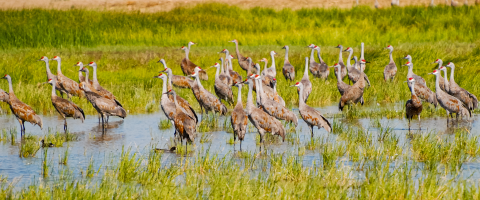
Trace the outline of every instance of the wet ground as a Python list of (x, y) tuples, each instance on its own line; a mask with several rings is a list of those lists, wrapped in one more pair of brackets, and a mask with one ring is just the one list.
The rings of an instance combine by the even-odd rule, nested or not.
[[(52, 174), (56, 174), (65, 167), (59, 164), (59, 159), (69, 148), (69, 158), (67, 167), (74, 171), (74, 175), (78, 175), (87, 168), (93, 158), (94, 169), (107, 165), (116, 165), (123, 147), (126, 149), (130, 147), (135, 151), (146, 156), (152, 148), (168, 148), (171, 144), (171, 140), (174, 132), (173, 127), (167, 130), (162, 130), (158, 128), (159, 121), (165, 119), (164, 114), (160, 111), (150, 114), (129, 115), (125, 120), (118, 118), (112, 118), (104, 135), (99, 125), (97, 116), (88, 116), (84, 123), (79, 120), (68, 119), (70, 133), (78, 135), (78, 140), (64, 143), (63, 147), (48, 148), (48, 159)], [(42, 180), (41, 176), (43, 157), (43, 151), (39, 150), (35, 157), (23, 158), (19, 157), (20, 136), (18, 132), (16, 144), (12, 145), (7, 142), (0, 142), (0, 176), (7, 177), (9, 182), (15, 179), (19, 182), (15, 186), (20, 187), (31, 184), (35, 181)], [(223, 156), (239, 149), (239, 142), (233, 145), (226, 143), (233, 135), (224, 131), (205, 132), (205, 136), (209, 138), (210, 142), (200, 143), (202, 133), (198, 133), (195, 143), (193, 155), (207, 151), (212, 155)], [(459, 128), (470, 130), (472, 135), (479, 135), (480, 120), (475, 116), (473, 120), (457, 124), (453, 127), (447, 127), (446, 118), (439, 118), (421, 119), (422, 132), (431, 132), (441, 135), (447, 135)], [(48, 128), (63, 132), (63, 120), (56, 115), (51, 116), (43, 116), (44, 127), (42, 131), (39, 127), (26, 123), (26, 132), (34, 135), (43, 136), (48, 133)], [(383, 126), (393, 128), (393, 133), (399, 135), (400, 145), (407, 143), (408, 123), (406, 119), (383, 119), (379, 121)], [(342, 126), (350, 126), (363, 129), (374, 134), (380, 130), (373, 125), (373, 121), (379, 119), (362, 119), (354, 120), (338, 119)], [(298, 146), (287, 142), (275, 144), (266, 145), (266, 149), (275, 153), (289, 153), (298, 154)], [(259, 147), (256, 143), (257, 132), (251, 132), (246, 134), (242, 147), (242, 151), (257, 152)], [(303, 121), (299, 118), (298, 137), (302, 146), (311, 140), (309, 129)], [(18, 121), (11, 115), (0, 115), (0, 127), (8, 129), (13, 128), (19, 129)], [(307, 150), (302, 158), (304, 163), (309, 166), (313, 163), (320, 163), (322, 158), (319, 152)], [(463, 169), (475, 172), (471, 178), (479, 180), (480, 176), (480, 162), (464, 163)], [(332, 116), (339, 113), (337, 106), (329, 106), (317, 109), (327, 116)], [(164, 163), (174, 162), (185, 157), (174, 153), (166, 153), (162, 158)], [(328, 134), (323, 128), (319, 130), (314, 128), (314, 137), (327, 138)], [(419, 122), (415, 119), (412, 123), (412, 133), (418, 132)], [(219, 124), (223, 125), (225, 117), (220, 117)], [(335, 136), (330, 135), (329, 140), (335, 141)], [(335, 119), (326, 117), (331, 123)], [(294, 110), (298, 115), (298, 110)]]

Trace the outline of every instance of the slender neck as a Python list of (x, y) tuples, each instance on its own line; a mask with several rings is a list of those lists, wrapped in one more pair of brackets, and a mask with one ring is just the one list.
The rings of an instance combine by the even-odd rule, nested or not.
[(229, 68), (227, 69), (232, 70), (233, 70), (233, 67), (232, 60), (230, 57), (229, 62)]
[(169, 67), (167, 71), (168, 79), (168, 84), (170, 87), (171, 89), (172, 87), (172, 80), (173, 74), (170, 68)]
[(231, 61), (229, 58), (227, 61), (227, 64), (225, 68), (225, 73), (229, 76), (230, 76), (229, 65), (230, 67)]
[(44, 62), (46, 63), (46, 68), (47, 74), (51, 74), (51, 71), (49, 67), (49, 62), (47, 58)]
[(314, 62), (315, 61), (314, 58), (314, 53), (315, 49), (312, 49), (311, 52), (310, 58), (310, 62)]
[(339, 62), (343, 62), (342, 51), (343, 51), (343, 47), (340, 47), (339, 60)]
[(223, 66), (224, 68), (224, 59), (223, 58), (219, 59), (221, 60), (221, 67), (220, 65), (221, 69), (221, 72), (224, 73), (225, 73)]
[(185, 49), (185, 56), (188, 61), (189, 59), (189, 48)]
[(202, 84), (201, 84), (199, 76), (197, 75), (195, 78), (197, 82), (197, 83), (201, 89), (202, 88), (203, 88)]
[(177, 101), (177, 95), (175, 94), (174, 93), (173, 97), (175, 105), (175, 106), (178, 110), (179, 106), (179, 105)]
[(240, 83), (238, 86), (237, 104), (240, 103), (241, 105), (242, 100), (242, 96), (241, 98), (242, 94), (242, 90), (241, 92), (242, 88), (242, 86)]
[(304, 72), (304, 77), (308, 77), (308, 60), (306, 60), (306, 62)]
[(97, 65), (96, 64), (92, 66), (93, 70), (93, 81), (94, 83), (98, 83), (97, 76)]
[(409, 84), (411, 85), (410, 89), (411, 93), (412, 96), (416, 96), (415, 92), (414, 87), (415, 84)]
[(455, 82), (454, 79), (454, 71), (455, 67), (452, 65), (451, 69), (450, 80), (451, 82)]
[(407, 58), (408, 62), (412, 62), (412, 58), (410, 57)]
[(304, 94), (304, 88), (302, 84), (299, 88), (300, 92), (299, 93), (299, 107), (305, 105), (304, 97), (302, 96), (305, 96), (301, 94)]
[(220, 69), (223, 67), (219, 66), (221, 67), (216, 67), (215, 79), (216, 78), (218, 78), (219, 77)]
[(86, 84), (89, 84), (89, 72), (87, 69), (85, 72), (85, 80)]
[(162, 97), (166, 97), (167, 96), (166, 91), (167, 93), (167, 80), (163, 78), (161, 79), (163, 80), (162, 87)]
[[(261, 70), (259, 65), (257, 64), (256, 63), (255, 67), (257, 70), (257, 74), (261, 74)], [(265, 66), (266, 68), (266, 65)], [(265, 68), (264, 67), (264, 69), (265, 69)]]
[(261, 82), (260, 84), (259, 80), (255, 80), (256, 86), (256, 96), (257, 100), (256, 101), (258, 107), (258, 102), (262, 103), (261, 102)]
[[(264, 70), (266, 70), (268, 66), (267, 67), (268, 63), (267, 61), (264, 61), (265, 65), (264, 63)], [(260, 67), (259, 65), (258, 72), (259, 70), (258, 74), (260, 74)]]
[(439, 84), (439, 78), (438, 74), (435, 74), (436, 77), (435, 84), (436, 91), (437, 93), (441, 90)]
[(390, 50), (389, 56), (390, 60), (390, 63), (393, 63), (394, 62), (392, 53), (393, 51), (394, 50)]
[[(441, 69), (439, 68), (443, 65), (443, 61), (439, 61), (438, 64), (438, 69)], [(446, 72), (445, 71), (445, 73), (446, 73)]]
[(317, 50), (317, 56), (319, 60), (319, 62), (323, 62), (323, 58), (322, 60), (320, 53), (320, 49), (319, 48), (315, 49)]
[(350, 52), (348, 58), (347, 62), (347, 66), (349, 66), (350, 68), (351, 64), (351, 56), (353, 55), (353, 51), (348, 51)]
[(56, 81), (57, 80), (53, 79), (52, 84), (52, 96), (56, 96), (55, 87), (56, 89), (55, 85), (56, 87)]
[[(78, 72), (79, 77), (83, 76), (82, 75), (82, 71), (79, 71), (83, 69), (83, 65), (81, 65)], [(88, 81), (87, 80), (87, 82), (88, 82)]]
[(341, 82), (342, 81), (341, 74), (341, 67), (337, 67), (337, 72), (336, 70), (337, 76), (336, 75), (337, 78), (337, 82)]
[(249, 113), (251, 113), (251, 108), (253, 105), (253, 97), (252, 93), (253, 89), (253, 85), (252, 84), (248, 84), (249, 91), (248, 92), (247, 99), (247, 103), (246, 107), (247, 113), (251, 114)]
[(240, 54), (238, 46), (238, 42), (236, 41), (234, 42), (236, 46), (236, 50), (237, 58), (237, 60)]
[(274, 70), (275, 68), (275, 63), (274, 54), (271, 54), (272, 63), (271, 66)]
[(57, 61), (57, 74), (62, 74), (61, 69), (61, 61), (59, 58)]
[(187, 44), (189, 51), (191, 49), (191, 45), (193, 44), (189, 43), (188, 42), (188, 46)]
[(10, 94), (14, 94), (12, 83), (11, 78), (9, 77), (7, 77), (7, 79), (9, 86), (9, 92)]
[(286, 49), (285, 56), (285, 61), (288, 61), (288, 55), (289, 47), (287, 46), (284, 48)]
[(412, 74), (413, 72), (413, 65), (414, 64), (408, 66), (408, 74)]
[(361, 46), (361, 59), (364, 59), (364, 44), (362, 41)]

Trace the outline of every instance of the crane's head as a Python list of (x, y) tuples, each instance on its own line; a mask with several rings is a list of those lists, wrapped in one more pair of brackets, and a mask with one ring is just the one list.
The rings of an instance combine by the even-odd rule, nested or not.
[(81, 62), (76, 62), (78, 63), (74, 64), (74, 66), (78, 66), (83, 67), (83, 63)]
[(47, 83), (52, 84), (53, 84), (54, 79), (53, 81), (53, 79), (48, 79)]
[(184, 51), (188, 49), (187, 47), (183, 46), (182, 45), (181, 50), (185, 50)]
[(453, 62), (449, 62), (446, 66), (446, 67), (453, 68), (455, 67)]
[(166, 63), (164, 59), (163, 58), (161, 59), (156, 63), (160, 63), (163, 64), (165, 67), (166, 65)]
[(362, 64), (369, 63), (371, 62), (369, 62), (364, 59), (360, 60), (361, 65)]
[(393, 50), (393, 46), (392, 45), (388, 45), (385, 49)]
[(220, 52), (218, 53), (225, 53), (230, 52), (226, 49), (224, 49)]
[(231, 42), (238, 43), (238, 40), (236, 39), (231, 40), (233, 41), (228, 41)]
[(49, 59), (45, 56), (43, 56), (37, 61), (43, 61), (48, 62)]
[(273, 82), (277, 82), (276, 78), (273, 78)]
[(314, 46), (313, 49), (320, 50), (320, 47), (318, 46)]
[(171, 89), (169, 90), (165, 93), (163, 94), (174, 95), (176, 94), (174, 90)]
[(59, 56), (55, 56), (50, 60), (54, 60), (59, 61), (61, 60)]
[(409, 77), (407, 81), (410, 83), (414, 83), (415, 81), (416, 80), (412, 77), (410, 77), (410, 79)]
[(414, 65), (410, 62), (408, 62), (403, 65), (405, 66), (407, 66), (410, 67)]
[(446, 71), (447, 70), (445, 66), (441, 66), (440, 68), (439, 66), (439, 70), (444, 71)]
[(217, 68), (221, 67), (219, 63), (216, 63), (212, 66), (210, 67), (213, 67)]
[(337, 63), (336, 62), (333, 66), (333, 67), (338, 68), (341, 66)]
[(347, 47), (344, 51), (353, 52), (353, 49), (351, 47)]
[(314, 44), (310, 44), (306, 47), (310, 48), (314, 48), (316, 46)]
[(86, 85), (85, 82), (81, 82), (79, 85), (79, 88), (84, 91), (90, 91)]
[(96, 67), (97, 66), (95, 62), (94, 63), (93, 61), (89, 63), (88, 66), (92, 67)]
[(270, 51), (272, 52), (270, 53), (272, 56), (278, 54), (274, 51)]
[(428, 74), (438, 75), (440, 72), (440, 70), (435, 70), (431, 73)]
[(338, 48), (342, 49), (343, 47), (343, 46), (339, 44), (335, 47)]
[(405, 55), (404, 59), (412, 59), (411, 55)]
[(11, 77), (7, 74), (5, 74), (3, 78), (3, 79), (7, 79), (7, 80)]
[(444, 62), (440, 59), (436, 59), (432, 64), (436, 64), (435, 63), (437, 64), (442, 63)]
[(191, 41), (187, 44), (189, 45), (193, 45), (198, 44)]
[(88, 72), (88, 69), (86, 67), (82, 67), (79, 71), (84, 72)]
[(263, 57), (260, 61), (259, 59), (259, 62), (263, 62), (268, 63), (268, 59), (264, 58)]
[(230, 59), (234, 59), (233, 55), (229, 55), (228, 59), (229, 58)]
[(257, 80), (261, 79), (261, 76), (257, 74), (257, 76), (256, 74), (254, 78), (256, 79), (254, 80)]
[(287, 49), (288, 48), (287, 45), (285, 45), (281, 48), (283, 49)]

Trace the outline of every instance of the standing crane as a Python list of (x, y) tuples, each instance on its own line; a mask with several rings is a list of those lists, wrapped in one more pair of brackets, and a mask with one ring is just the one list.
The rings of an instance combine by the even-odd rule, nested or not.
[(310, 58), (310, 64), (309, 69), (313, 76), (316, 77), (320, 77), (320, 64), (316, 62), (314, 57), (315, 49), (316, 46), (312, 44), (311, 43), (308, 47), (311, 49)]
[[(122, 105), (116, 98), (112, 93), (105, 89), (101, 86), (100, 85), (97, 78), (97, 65), (95, 62), (91, 62), (87, 65), (93, 68), (93, 86), (97, 91), (100, 95), (106, 98), (113, 100), (118, 106), (123, 107)], [(107, 120), (108, 122), (108, 119)]]
[(457, 121), (460, 114), (463, 117), (467, 117), (467, 119), (469, 118), (471, 114), (467, 107), (459, 100), (453, 96), (450, 95), (441, 90), (439, 84), (440, 75), (440, 71), (438, 70), (434, 70), (431, 74), (435, 75), (436, 77), (436, 88), (435, 86), (436, 94), (436, 98), (441, 107), (445, 109), (447, 114), (447, 125), (449, 121), (449, 117), (450, 113), (456, 113), (456, 115)]
[(405, 106), (406, 112), (406, 116), (409, 122), (409, 131), (410, 129), (410, 123), (412, 119), (415, 115), (418, 116), (418, 120), (420, 121), (420, 115), (422, 111), (423, 107), (420, 98), (417, 97), (415, 93), (414, 86), (415, 88), (415, 79), (411, 77), (407, 80), (408, 86), (411, 92), (411, 99), (407, 101)]
[[(50, 69), (49, 66), (49, 60), (46, 56), (42, 56), (40, 60), (39, 58), (39, 61), (44, 61), (46, 65), (46, 68), (47, 80), (57, 78), (54, 74), (52, 74)], [(60, 86), (58, 82), (57, 81), (56, 90), (59, 91), (60, 94), (63, 98), (63, 94), (67, 94), (68, 95), (66, 91)]]
[[(169, 68), (168, 68), (164, 59), (160, 59), (158, 62), (162, 63), (164, 65), (165, 69), (162, 71), (159, 72), (166, 72), (168, 76), (169, 81), (169, 85), (170, 87), (173, 85), (177, 87), (184, 88), (191, 88), (191, 84), (193, 83), (193, 80), (189, 79), (188, 77), (176, 75), (173, 75), (172, 70)], [(171, 87), (170, 89), (172, 89)], [(166, 90), (165, 92), (167, 92)]]
[[(320, 56), (320, 51), (321, 51), (320, 47), (316, 46), (314, 46), (313, 49), (317, 51), (317, 56), (319, 60), (318, 67), (317, 67), (314, 69), (318, 68), (318, 71), (315, 75), (312, 70), (312, 66), (311, 67), (310, 65), (310, 70), (315, 77), (318, 77), (324, 79), (325, 81), (328, 80), (328, 77), (330, 73), (330, 69), (329, 67)], [(311, 64), (312, 65), (312, 60), (314, 61), (313, 63), (316, 63), (314, 57), (313, 59), (313, 54), (311, 54), (310, 62)]]
[(47, 82), (52, 85), (52, 91), (51, 98), (52, 104), (59, 114), (63, 117), (64, 121), (64, 128), (65, 134), (67, 131), (67, 117), (71, 117), (74, 119), (80, 119), (83, 123), (85, 119), (85, 115), (82, 109), (72, 102), (57, 96), (55, 92), (56, 79), (51, 79)]
[[(318, 129), (323, 128), (328, 132), (330, 133), (332, 129), (330, 122), (318, 111), (314, 109), (307, 105), (303, 99), (303, 95), (299, 95), (299, 111), (302, 118), (308, 125), (311, 131), (311, 136), (313, 139), (313, 126), (317, 126)], [(294, 86), (298, 88), (300, 90), (300, 94), (303, 92), (304, 88), (303, 84), (301, 82), (297, 82)]]
[(397, 68), (392, 55), (393, 50), (393, 46), (392, 45), (388, 45), (385, 49), (388, 49), (389, 51), (389, 56), (390, 60), (388, 65), (385, 66), (384, 71), (384, 78), (385, 82), (389, 80), (393, 80), (397, 72)]
[(271, 67), (263, 70), (261, 75), (265, 76), (268, 75), (273, 76), (271, 77), (276, 78), (276, 67), (274, 55), (275, 57), (276, 53), (275, 51), (271, 51), (270, 54), (272, 62)]
[[(263, 84), (268, 87), (272, 87), (273, 89), (273, 85), (272, 82), (274, 78), (273, 76), (264, 73), (260, 73), (261, 72), (260, 67), (259, 63), (255, 64), (255, 67), (259, 73), (258, 74), (262, 74), (262, 80)], [(264, 71), (268, 69), (267, 68), (268, 61), (265, 57), (258, 61), (260, 62), (264, 62)], [(255, 83), (254, 86), (256, 85)]]
[(338, 63), (341, 67), (341, 72), (342, 70), (341, 77), (342, 81), (347, 74), (346, 67), (343, 61), (342, 50), (343, 52), (343, 46), (339, 44), (336, 48), (339, 48), (340, 50), (339, 57), (339, 61)]
[[(167, 92), (167, 76), (164, 74), (160, 74), (157, 76), (152, 77), (155, 78), (159, 78), (163, 80), (162, 89), (162, 93), (160, 103), (161, 108), (168, 120), (175, 126), (174, 119), (174, 118), (176, 112), (176, 108), (174, 102), (169, 99)], [(174, 138), (176, 135), (176, 130), (174, 133)]]
[(426, 82), (422, 77), (417, 75), (413, 73), (413, 66), (412, 59), (411, 55), (407, 55), (403, 58), (406, 59), (407, 59), (409, 63), (412, 63), (410, 68), (410, 66), (409, 66), (407, 74), (407, 79), (411, 77), (413, 77), (414, 78), (417, 85), (419, 84), (423, 84), (423, 85), (427, 86), (426, 83)]
[[(440, 76), (439, 83), (440, 87), (444, 92), (449, 93), (448, 82), (447, 75), (447, 71), (445, 67), (445, 70), (441, 70), (441, 71), (445, 71), (444, 72), (445, 77), (442, 77), (440, 73)], [(440, 59), (436, 59), (432, 64), (436, 63), (437, 65), (438, 63), (438, 69), (440, 70), (441, 68), (443, 64), (443, 61)]]
[[(300, 82), (302, 82), (303, 86), (304, 86), (303, 97), (302, 99), (306, 102), (309, 96), (312, 91), (312, 85), (309, 79), (308, 70), (309, 66), (308, 65), (308, 57), (305, 57), (305, 65), (304, 74)], [(300, 95), (299, 90), (297, 90)]]
[[(78, 66), (79, 68), (78, 77), (79, 75), (79, 83), (87, 81), (86, 80), (85, 75), (84, 77), (81, 70), (84, 68), (84, 64), (82, 62), (78, 62), (73, 66)], [(88, 80), (89, 84), (92, 85), (93, 85), (93, 81), (92, 80)]]
[[(243, 83), (247, 84), (249, 88), (247, 99), (246, 112), (250, 121), (257, 129), (260, 136), (260, 143), (263, 144), (264, 142), (264, 136), (266, 132), (272, 133), (272, 135), (277, 135), (281, 136), (283, 141), (285, 140), (285, 130), (281, 122), (253, 105), (253, 97), (252, 93), (253, 89), (253, 80), (250, 78), (244, 81)], [(261, 145), (260, 150), (261, 152)]]
[(247, 130), (248, 120), (248, 116), (246, 112), (245, 111), (244, 112), (241, 95), (242, 97), (242, 83), (236, 83), (235, 86), (238, 87), (237, 103), (232, 112), (231, 117), (231, 124), (233, 129), (234, 135), (234, 142), (238, 136), (238, 138), (240, 142), (240, 152), (241, 150), (241, 144), (244, 139)]
[(458, 99), (464, 103), (470, 111), (472, 111), (478, 108), (478, 102), (477, 97), (469, 92), (463, 88), (462, 88), (455, 82), (454, 77), (455, 66), (454, 63), (450, 62), (445, 66), (451, 68), (450, 78), (449, 85), (449, 94), (450, 94)]
[[(418, 97), (427, 102), (432, 104), (436, 107), (438, 103), (436, 97), (435, 93), (430, 90), (425, 84), (418, 83), (417, 81), (420, 80), (420, 82), (424, 79), (418, 76), (417, 77), (416, 79), (415, 76), (412, 75), (413, 73), (412, 71), (412, 74), (411, 73), (407, 74), (407, 80), (410, 78), (414, 78), (415, 80), (415, 92)], [(409, 70), (410, 71), (411, 71), (413, 67), (413, 63), (409, 62), (408, 62), (403, 66), (408, 66)]]
[[(232, 85), (234, 81), (230, 75), (229, 70), (224, 70), (224, 67), (227, 67), (224, 64), (224, 58), (222, 57), (220, 57), (221, 64), (220, 67), (220, 72), (219, 76), (220, 80), (226, 84), (227, 85)], [(216, 66), (219, 63), (215, 63)]]
[[(342, 110), (343, 110), (344, 106), (351, 103), (355, 104), (359, 102), (361, 102), (363, 106), (363, 96), (365, 85), (365, 79), (360, 78), (358, 82), (357, 82), (344, 92), (344, 93), (341, 98), (339, 104), (339, 109)], [(365, 60), (361, 60), (360, 63), (364, 62), (365, 64), (366, 62)], [(363, 72), (364, 71), (360, 72), (363, 73)]]
[(295, 77), (295, 70), (293, 65), (289, 62), (288, 55), (289, 48), (286, 44), (282, 49), (284, 49), (286, 50), (285, 55), (284, 65), (282, 69), (283, 74), (286, 80), (288, 80), (293, 81)]
[(10, 108), (12, 112), (16, 117), (20, 124), (21, 132), (21, 137), (22, 139), (24, 134), (25, 136), (25, 127), (24, 122), (28, 122), (34, 125), (38, 125), (42, 130), (43, 128), (43, 124), (42, 120), (29, 105), (26, 104), (19, 100), (14, 93), (12, 83), (11, 77), (8, 75), (6, 75), (2, 78), (7, 80), (9, 85), (8, 102), (10, 106)]
[[(231, 55), (228, 55), (227, 60), (227, 66), (225, 70), (228, 71), (229, 74), (234, 82), (241, 82), (242, 80), (242, 76), (237, 72), (233, 70), (232, 59), (235, 58)], [(233, 86), (233, 82), (232, 84), (229, 86)]]
[(78, 83), (72, 80), (64, 75), (63, 74), (61, 70), (61, 59), (59, 56), (55, 56), (50, 60), (54, 60), (57, 61), (57, 74), (56, 79), (54, 78), (51, 80), (55, 80), (59, 82), (60, 87), (61, 87), (66, 91), (69, 98), (71, 99), (72, 95), (73, 96), (83, 97), (84, 95), (82, 90), (80, 90)]
[[(184, 46), (182, 46), (181, 50), (184, 50), (186, 54), (184, 59), (182, 59), (181, 66), (181, 68), (185, 76), (192, 74), (194, 71), (195, 67), (197, 67), (197, 65), (190, 61), (189, 56), (190, 49), (191, 45), (193, 45), (197, 43), (189, 42), (188, 44), (188, 48)], [(208, 80), (208, 76), (205, 71), (203, 71), (203, 70), (199, 72), (201, 80)]]
[(267, 96), (263, 93), (262, 89), (263, 89), (260, 79), (261, 78), (258, 74), (255, 77), (256, 84), (258, 89), (257, 94), (260, 94), (260, 103), (262, 107), (263, 110), (270, 115), (280, 120), (283, 120), (289, 123), (293, 123), (296, 127), (298, 124), (298, 119), (296, 115), (290, 110), (283, 106), (279, 103), (271, 99), (267, 98)]
[(247, 76), (251, 73), (258, 73), (251, 70), (254, 68), (253, 64), (248, 62), (247, 59), (249, 57), (245, 57), (240, 54), (238, 47), (238, 40), (235, 39), (229, 42), (234, 42), (236, 46), (236, 51), (238, 62), (240, 66), (243, 70), (247, 71)]
[(224, 82), (223, 83), (219, 77), (220, 69), (220, 64), (219, 66), (217, 62), (216, 64), (217, 65), (211, 66), (216, 68), (215, 80), (214, 87), (215, 92), (219, 99), (222, 99), (231, 104), (233, 103), (233, 93), (231, 88), (230, 85), (226, 85)]
[[(274, 100), (281, 104), (281, 105), (285, 107), (286, 104), (284, 100), (278, 93), (276, 87), (277, 82), (276, 78), (273, 78), (272, 84), (273, 82), (273, 88), (275, 96)], [(263, 90), (263, 85), (262, 88)]]
[(181, 139), (181, 142), (183, 142), (183, 139), (186, 139), (186, 146), (185, 144), (186, 151), (185, 151), (187, 154), (187, 142), (193, 143), (195, 139), (196, 129), (196, 124), (195, 119), (191, 117), (183, 111), (181, 106), (178, 103), (177, 99), (177, 95), (174, 90), (169, 90), (167, 93), (173, 96), (174, 98), (175, 107), (176, 111), (174, 115), (174, 125), (177, 132), (178, 132)]
[(195, 78), (195, 83), (196, 83), (192, 88), (193, 92), (196, 97), (198, 102), (199, 102), (200, 106), (204, 108), (207, 115), (208, 117), (208, 112), (210, 111), (224, 115), (227, 113), (227, 109), (225, 105), (216, 97), (211, 93), (205, 89), (202, 85), (200, 81), (199, 75), (198, 72), (202, 69), (198, 66), (195, 70), (194, 74), (190, 75), (190, 76)]
[(355, 60), (355, 64), (352, 66), (350, 62), (351, 61), (351, 57), (353, 54), (353, 48), (349, 47), (347, 47), (347, 49), (343, 51), (345, 51), (349, 52), (349, 55), (347, 60), (347, 64), (346, 68), (348, 72), (348, 76), (349, 80), (353, 82), (354, 85), (362, 76), (362, 74), (363, 74), (363, 77), (366, 81), (369, 86), (370, 86), (370, 82), (368, 78), (365, 73), (363, 73), (360, 70), (355, 67), (356, 66), (358, 65), (358, 61), (356, 56), (353, 57), (353, 60)]

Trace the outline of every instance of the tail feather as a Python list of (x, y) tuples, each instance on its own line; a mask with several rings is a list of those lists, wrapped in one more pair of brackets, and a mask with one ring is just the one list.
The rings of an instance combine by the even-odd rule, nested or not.
[(323, 129), (324, 127), (327, 131), (328, 132), (330, 133), (332, 131), (332, 127), (329, 121), (322, 115), (320, 115), (326, 123), (327, 126), (326, 127), (324, 123), (323, 125)]
[(114, 99), (114, 100), (118, 106), (123, 107), (123, 105), (116, 99)]

